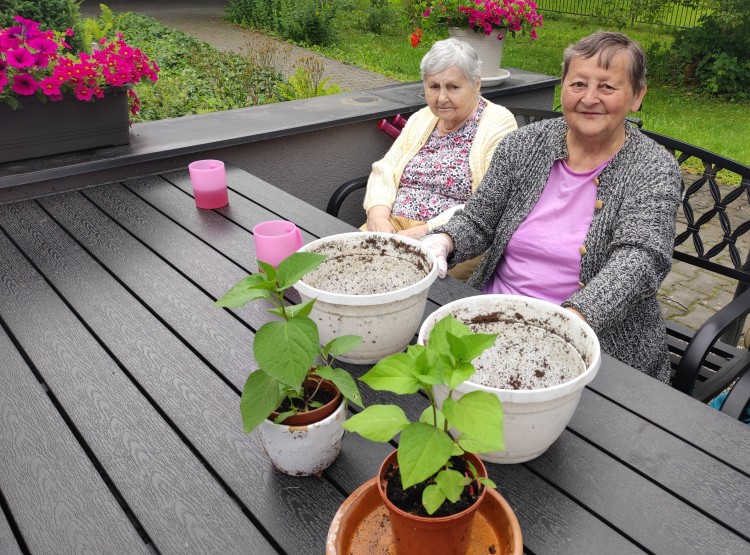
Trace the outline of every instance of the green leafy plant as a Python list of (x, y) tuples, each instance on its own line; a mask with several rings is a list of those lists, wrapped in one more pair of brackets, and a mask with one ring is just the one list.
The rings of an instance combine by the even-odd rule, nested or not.
[[(475, 391), (453, 400), (453, 390), (476, 372), (472, 361), (495, 342), (496, 334), (474, 333), (464, 324), (449, 315), (437, 322), (431, 331), (427, 345), (411, 345), (406, 352), (392, 355), (380, 361), (360, 379), (374, 389), (389, 391), (398, 394), (412, 394), (422, 390), (431, 404), (421, 415), (418, 422), (410, 422), (402, 409), (396, 405), (372, 405), (343, 423), (345, 428), (373, 441), (387, 442), (400, 433), (397, 461), (404, 489), (427, 481), (429, 485), (423, 490), (422, 503), (428, 514), (433, 514), (446, 500), (455, 503), (460, 497), (465, 487), (476, 480), (488, 487), (496, 487), (490, 479), (477, 477), (475, 469), (471, 468), (472, 476), (465, 476), (452, 468), (451, 458), (468, 453), (482, 453), (504, 449), (502, 408), (496, 395), (483, 391)], [(434, 391), (436, 385), (447, 387), (448, 394), (442, 405), (442, 410), (438, 408)], [(455, 438), (448, 432), (455, 429)]]
[[(317, 325), (309, 316), (316, 299), (297, 305), (287, 305), (284, 300), (284, 293), (306, 274), (321, 264), (327, 255), (299, 252), (291, 255), (279, 263), (277, 268), (258, 260), (261, 273), (250, 275), (238, 282), (214, 304), (219, 307), (238, 308), (254, 300), (270, 302), (274, 307), (267, 311), (281, 319), (267, 322), (256, 332), (253, 353), (259, 368), (250, 374), (243, 388), (240, 407), (245, 432), (252, 431), (287, 400), (289, 407), (274, 420), (277, 424), (293, 414), (318, 408), (319, 378), (333, 382), (346, 399), (362, 407), (361, 398), (355, 381), (346, 370), (333, 367), (334, 357), (345, 353), (362, 343), (359, 336), (342, 336), (334, 339), (325, 346), (320, 345)], [(318, 387), (306, 389), (303, 385), (308, 378), (317, 381)]]
[(328, 84), (330, 78), (323, 78), (324, 65), (319, 60), (311, 56), (301, 58), (295, 62), (295, 70), (288, 83), (279, 83), (277, 87), (280, 96), (286, 100), (290, 100), (301, 99), (340, 93), (342, 89), (335, 83)]

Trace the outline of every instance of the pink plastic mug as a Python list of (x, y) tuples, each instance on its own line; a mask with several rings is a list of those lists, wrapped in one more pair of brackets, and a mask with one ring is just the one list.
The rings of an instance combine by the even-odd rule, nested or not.
[(297, 251), (302, 245), (302, 238), (300, 230), (291, 222), (283, 220), (270, 220), (258, 224), (253, 227), (253, 235), (257, 259), (277, 267), (280, 262), (288, 256)]
[(213, 209), (223, 207), (229, 203), (224, 162), (217, 160), (199, 160), (189, 164), (189, 170), (196, 206), (203, 209)]

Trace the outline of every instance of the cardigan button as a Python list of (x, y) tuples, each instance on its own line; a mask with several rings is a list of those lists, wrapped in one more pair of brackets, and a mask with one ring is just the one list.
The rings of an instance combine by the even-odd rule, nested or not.
[(599, 210), (602, 209), (604, 204), (602, 200), (601, 199), (597, 199), (595, 202), (595, 209)]
[(579, 281), (578, 284), (580, 288), (584, 288), (585, 287), (585, 283), (581, 281)]
[(600, 185), (600, 180), (598, 176), (594, 178), (594, 182), (597, 187)]
[(579, 248), (579, 252), (581, 255), (585, 255), (587, 253), (587, 249), (586, 249), (585, 245), (581, 245)]

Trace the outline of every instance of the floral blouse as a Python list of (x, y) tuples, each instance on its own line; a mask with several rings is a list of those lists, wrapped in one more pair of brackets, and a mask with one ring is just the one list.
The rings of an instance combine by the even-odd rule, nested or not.
[(457, 205), (464, 204), (472, 194), (471, 173), (469, 162), (469, 153), (480, 120), (486, 104), (485, 100), (480, 98), (477, 111), (458, 129), (442, 137), (436, 126), (426, 143), (409, 162), (403, 171), (391, 214), (421, 221), (426, 221)]

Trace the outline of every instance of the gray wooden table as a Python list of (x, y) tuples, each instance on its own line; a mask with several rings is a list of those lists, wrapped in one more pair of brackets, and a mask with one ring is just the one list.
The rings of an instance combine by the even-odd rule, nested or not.
[[(320, 477), (294, 478), (277, 473), (265, 457), (256, 434), (243, 435), (238, 407), (240, 392), (252, 363), (253, 333), (267, 316), (252, 306), (231, 313), (214, 307), (212, 302), (237, 280), (256, 269), (250, 230), (259, 221), (282, 217), (298, 223), (306, 241), (352, 228), (241, 170), (229, 167), (230, 206), (212, 212), (195, 209), (186, 170), (0, 206), (0, 553), (322, 553), (329, 522), (347, 495), (372, 476), (391, 446), (369, 443), (349, 433), (338, 461)], [(491, 476), (518, 515), (528, 553), (750, 553), (750, 429), (606, 356), (598, 376), (586, 390), (566, 432), (542, 457), (522, 465), (489, 465)], [(476, 291), (449, 279), (434, 283), (427, 310)], [(426, 405), (417, 394), (401, 402), (414, 415)], [(364, 387), (367, 403), (380, 396)], [(359, 376), (367, 368), (350, 367)]]

